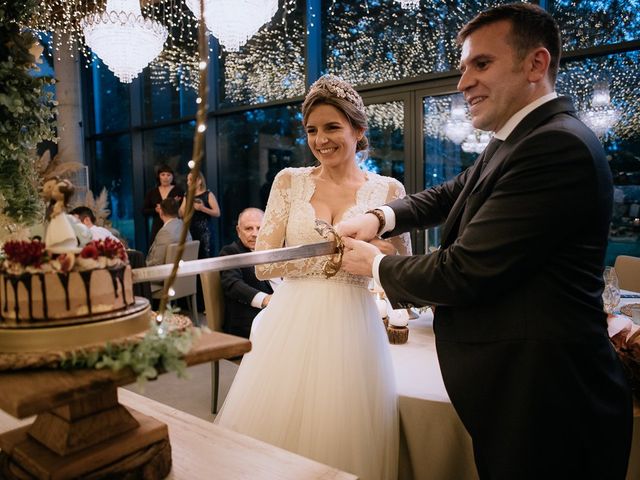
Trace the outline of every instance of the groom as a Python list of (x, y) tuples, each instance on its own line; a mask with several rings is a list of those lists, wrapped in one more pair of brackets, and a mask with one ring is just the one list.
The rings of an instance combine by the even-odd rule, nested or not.
[[(479, 14), (458, 33), (462, 47), (459, 88), (466, 98), (475, 128), (494, 132), (494, 139), (473, 166), (446, 183), (396, 201), (338, 226), (338, 231), (347, 237), (343, 268), (352, 273), (377, 277), (395, 308), (416, 305), (436, 305), (434, 327), (442, 374), (452, 402), (472, 438), (477, 469), (482, 479), (623, 479), (626, 473), (632, 428), (632, 407), (629, 388), (607, 334), (606, 314), (602, 312), (602, 272), (612, 205), (612, 179), (603, 150), (596, 136), (578, 119), (570, 99), (558, 96), (554, 90), (561, 48), (559, 29), (552, 17), (538, 6), (524, 3), (498, 6)], [(429, 228), (443, 223), (441, 248), (432, 254), (408, 257), (383, 255), (367, 241), (378, 235), (395, 235), (413, 228)]]

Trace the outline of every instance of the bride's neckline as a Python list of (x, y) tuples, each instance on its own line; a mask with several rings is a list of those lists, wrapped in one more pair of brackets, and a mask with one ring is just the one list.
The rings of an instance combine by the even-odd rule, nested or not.
[(321, 167), (310, 167), (307, 173), (307, 177), (310, 181), (311, 186), (309, 196), (308, 194), (307, 202), (313, 211), (315, 218), (326, 221), (328, 223), (334, 226), (345, 218), (346, 213), (357, 206), (359, 203), (361, 193), (367, 185), (371, 183), (371, 177), (368, 172), (361, 170), (364, 175), (364, 182), (355, 190), (355, 202), (340, 212), (330, 220), (324, 219), (318, 215), (314, 206), (311, 202), (317, 186), (316, 180), (319, 178), (318, 175), (314, 175), (314, 172)]

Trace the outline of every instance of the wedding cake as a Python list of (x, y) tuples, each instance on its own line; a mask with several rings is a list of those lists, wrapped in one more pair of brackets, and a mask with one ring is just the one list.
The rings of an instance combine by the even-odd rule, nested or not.
[(132, 287), (132, 275), (124, 246), (117, 240), (107, 239), (88, 243), (77, 253), (70, 252), (55, 254), (47, 250), (45, 243), (38, 240), (6, 242), (3, 247), (4, 258), (0, 267), (0, 323), (22, 325), (96, 315), (123, 309), (135, 302)]
[(48, 203), (47, 223), (44, 242), (38, 239), (8, 241), (2, 247), (2, 256), (0, 260), (0, 326), (33, 326), (55, 322), (61, 325), (65, 319), (87, 318), (123, 309), (135, 303), (132, 287), (132, 275), (125, 248), (120, 241), (108, 238), (104, 240), (91, 241), (91, 232), (74, 217), (66, 213), (67, 203), (74, 190), (73, 185), (67, 180), (52, 178), (43, 184), (43, 196)]

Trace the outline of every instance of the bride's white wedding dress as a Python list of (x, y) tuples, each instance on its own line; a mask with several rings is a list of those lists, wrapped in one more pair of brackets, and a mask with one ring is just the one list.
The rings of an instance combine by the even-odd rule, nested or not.
[[(259, 277), (286, 277), (274, 293), (267, 308), (256, 317), (251, 335), (252, 351), (245, 355), (216, 423), (226, 427), (359, 476), (363, 480), (397, 478), (398, 428), (397, 398), (387, 336), (372, 295), (368, 290), (369, 279), (340, 272), (329, 280), (324, 277), (321, 266), (329, 257), (316, 258), (261, 266), (256, 268)], [(324, 240), (314, 229), (315, 213), (310, 201), (316, 188), (311, 168), (283, 169), (274, 181), (256, 249), (276, 248), (316, 242)], [(405, 194), (402, 185), (394, 179), (368, 173), (367, 180), (358, 192), (356, 203), (343, 214), (346, 219), (388, 202)], [(403, 235), (392, 240), (400, 253), (410, 254), (409, 236)]]

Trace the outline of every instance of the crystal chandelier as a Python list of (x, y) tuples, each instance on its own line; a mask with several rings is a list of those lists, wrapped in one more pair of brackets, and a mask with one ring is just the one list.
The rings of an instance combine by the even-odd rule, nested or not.
[(404, 9), (411, 10), (415, 10), (419, 8), (420, 0), (396, 0), (401, 6)]
[[(278, 8), (278, 0), (204, 0), (204, 15), (207, 28), (228, 51), (237, 52), (263, 25), (271, 20)], [(188, 7), (198, 19), (200, 6), (199, 0), (185, 0)]]
[(473, 130), (471, 123), (467, 117), (467, 115), (462, 95), (453, 95), (451, 102), (451, 106), (449, 118), (444, 126), (444, 133), (447, 138), (456, 144), (461, 144)]
[(491, 138), (490, 133), (480, 130), (476, 129), (471, 133), (470, 133), (462, 143), (461, 147), (464, 152), (471, 153), (479, 154), (485, 149), (489, 142)]
[(580, 113), (580, 119), (599, 137), (603, 137), (616, 123), (620, 116), (619, 112), (615, 109), (611, 103), (608, 81), (598, 81), (594, 83), (591, 103), (591, 107)]
[(81, 19), (80, 26), (84, 33), (85, 42), (91, 49), (122, 82), (129, 83), (153, 60), (159, 55), (168, 36), (168, 31), (163, 25), (156, 21), (144, 18), (141, 13), (139, 0), (107, 0), (105, 11), (100, 13), (92, 13)]

